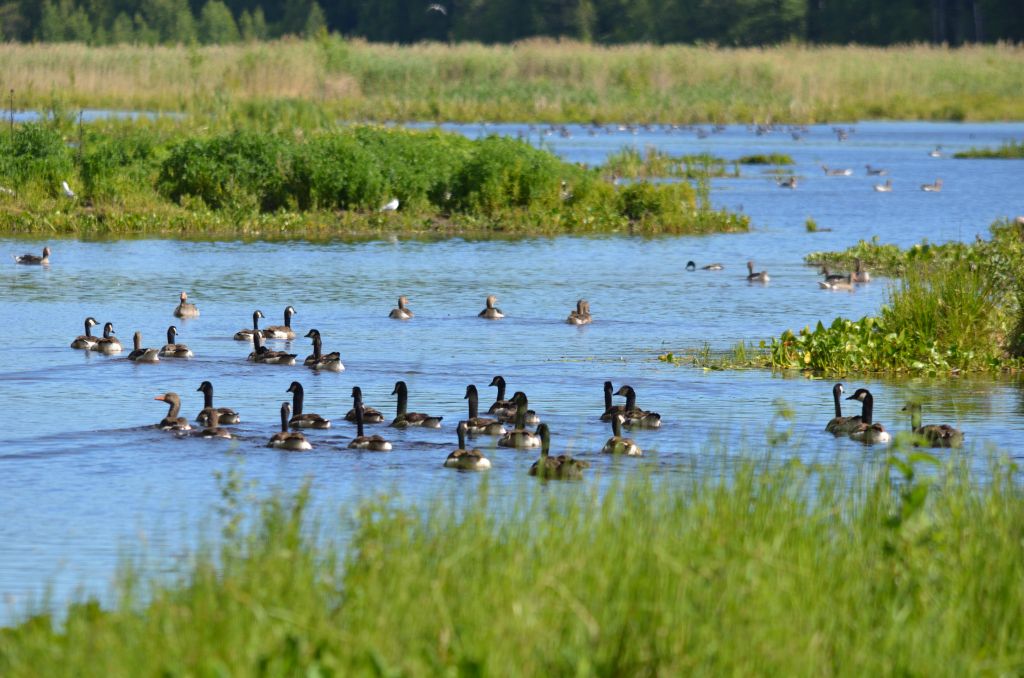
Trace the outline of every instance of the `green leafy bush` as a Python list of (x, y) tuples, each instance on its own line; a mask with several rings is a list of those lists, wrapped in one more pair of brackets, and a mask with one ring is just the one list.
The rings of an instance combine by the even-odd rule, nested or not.
[(34, 183), (45, 188), (50, 195), (58, 195), (61, 189), (61, 182), (71, 178), (73, 169), (72, 154), (59, 130), (54, 127), (41, 123), (30, 123), (16, 126), (12, 135), (4, 134), (0, 136), (0, 174), (18, 188)]

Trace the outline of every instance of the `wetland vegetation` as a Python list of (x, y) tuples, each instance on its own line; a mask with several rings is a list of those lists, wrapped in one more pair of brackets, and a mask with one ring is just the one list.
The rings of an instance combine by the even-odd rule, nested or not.
[(996, 148), (973, 148), (955, 153), (954, 157), (960, 159), (1024, 159), (1024, 141), (1018, 142), (1010, 140)]

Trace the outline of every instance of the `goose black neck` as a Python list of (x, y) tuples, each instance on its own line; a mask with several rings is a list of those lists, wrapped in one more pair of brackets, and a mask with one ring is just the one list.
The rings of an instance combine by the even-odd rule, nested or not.
[(863, 400), (861, 417), (862, 423), (871, 425), (873, 422), (872, 418), (873, 412), (873, 396), (869, 393), (865, 393)]
[(609, 412), (612, 407), (612, 396), (613, 386), (611, 381), (605, 381), (604, 384), (604, 401), (605, 407), (604, 411)]
[(142, 339), (140, 332), (135, 332), (133, 336), (133, 348), (137, 351), (141, 349)]
[(258, 324), (260, 316), (259, 311), (255, 311), (252, 316), (253, 320), (253, 326), (254, 334), (258, 329)]
[(397, 415), (402, 416), (406, 414), (407, 408), (407, 398), (408, 400), (407, 388), (405, 384), (400, 382), (396, 387), (397, 394)]
[(460, 425), (457, 429), (458, 443), (458, 449), (466, 449), (465, 440), (466, 428)]
[(611, 420), (612, 424), (613, 434), (616, 437), (621, 437), (622, 434), (621, 429), (621, 421), (619, 416), (613, 416)]
[(104, 326), (103, 333), (103, 338), (110, 338), (110, 334), (112, 333), (113, 329), (112, 323), (107, 322)]
[(304, 390), (301, 384), (296, 383), (293, 392), (293, 404), (294, 416), (298, 416), (302, 414), (304, 401)]
[(542, 443), (541, 454), (541, 458), (546, 458), (549, 456), (550, 446), (550, 432), (546, 429), (541, 429), (540, 434)]
[(626, 391), (626, 411), (632, 411), (636, 409), (636, 395), (635, 391), (631, 388)]
[(840, 398), (840, 386), (837, 384), (833, 389), (834, 403), (835, 413), (835, 417), (838, 418), (842, 417), (841, 405)]
[(526, 425), (526, 420), (528, 409), (528, 402), (525, 395), (518, 400), (515, 418), (515, 428), (518, 430), (524, 430)]
[(506, 385), (504, 379), (499, 377), (496, 381), (497, 393), (496, 401), (505, 401)]
[(85, 336), (87, 337), (91, 337), (91, 325), (89, 322), (90, 318), (87, 318), (84, 324), (85, 332)]
[(315, 334), (312, 338), (313, 348), (313, 355), (315, 360), (318, 361), (322, 358), (322, 341), (319, 335)]
[(167, 331), (167, 344), (174, 344), (176, 336), (176, 331), (174, 326), (170, 326)]
[(467, 394), (466, 396), (469, 402), (469, 418), (474, 419), (478, 417), (478, 394), (475, 386), (471, 385), (467, 390)]
[(364, 437), (364, 429), (363, 406), (360, 398), (355, 398), (354, 406), (357, 428), (357, 437)]
[(289, 328), (291, 327), (290, 323), (292, 314), (290, 307), (285, 310), (284, 315), (284, 325)]
[(281, 419), (281, 432), (288, 432), (289, 414), (289, 409), (286, 402), (281, 407), (280, 415)]
[(213, 392), (212, 387), (203, 388), (204, 400), (204, 409), (213, 407)]

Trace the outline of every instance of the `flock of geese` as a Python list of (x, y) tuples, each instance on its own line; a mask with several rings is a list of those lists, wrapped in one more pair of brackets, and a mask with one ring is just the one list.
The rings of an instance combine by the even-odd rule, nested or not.
[[(832, 168), (826, 165), (821, 165), (824, 175), (832, 177), (851, 176), (855, 173), (852, 168)], [(920, 191), (934, 193), (941, 192), (943, 185), (942, 178), (937, 178), (934, 182), (920, 185)], [(778, 181), (778, 187), (786, 189), (797, 189), (799, 184), (798, 179), (794, 174)], [(893, 183), (891, 178), (887, 178), (884, 183), (874, 184), (872, 189), (877, 192), (893, 192)], [(865, 167), (867, 176), (883, 176), (888, 175), (888, 169), (880, 168), (868, 164)]]
[[(859, 388), (846, 399), (860, 401), (862, 405), (861, 415), (855, 416), (843, 416), (841, 406), (841, 396), (844, 392), (843, 384), (837, 382), (832, 389), (835, 411), (835, 415), (826, 425), (825, 430), (838, 437), (845, 435), (856, 441), (871, 444), (884, 444), (890, 442), (891, 436), (882, 424), (873, 420), (873, 396), (867, 389)], [(935, 448), (957, 448), (962, 446), (964, 436), (963, 432), (948, 424), (922, 425), (921, 403), (910, 402), (902, 409), (911, 415), (911, 432), (919, 437), (915, 444), (923, 444)]]

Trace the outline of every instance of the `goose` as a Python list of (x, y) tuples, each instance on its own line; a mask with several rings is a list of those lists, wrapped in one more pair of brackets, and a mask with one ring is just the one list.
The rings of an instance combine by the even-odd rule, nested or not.
[(304, 363), (305, 366), (317, 371), (327, 371), (340, 372), (346, 369), (340, 359), (340, 353), (334, 352), (327, 354), (322, 354), (322, 343), (320, 332), (316, 329), (310, 329), (305, 337), (312, 339), (313, 353), (305, 358)]
[(602, 421), (611, 421), (615, 414), (625, 414), (625, 405), (612, 405), (612, 399), (614, 387), (611, 381), (604, 381), (604, 411), (599, 419)]
[(220, 428), (217, 423), (218, 416), (215, 408), (204, 408), (197, 419), (208, 422), (199, 432), (195, 434), (198, 437), (211, 439), (212, 438), (219, 438), (230, 439), (234, 436), (226, 429)]
[(941, 178), (937, 178), (934, 183), (921, 185), (921, 190), (927, 192), (940, 192), (942, 189), (943, 183)]
[(866, 170), (866, 174), (870, 176), (883, 176), (888, 174), (887, 169), (883, 168), (876, 168), (869, 164), (865, 165)]
[(566, 320), (567, 324), (580, 325), (584, 325), (592, 322), (592, 317), (589, 310), (589, 302), (584, 299), (579, 299), (577, 302), (576, 309), (570, 313)]
[(838, 383), (833, 386), (832, 392), (834, 401), (835, 415), (826, 425), (825, 431), (831, 433), (836, 436), (847, 435), (860, 424), (861, 419), (860, 415), (848, 417), (842, 415), (840, 395), (844, 392), (843, 384)]
[[(902, 410), (910, 412), (912, 432), (923, 439), (928, 446), (935, 448), (958, 448), (962, 446), (964, 436), (963, 432), (947, 424), (935, 425), (922, 425), (921, 421), (922, 417), (921, 413), (922, 407), (920, 403), (908, 403)], [(920, 440), (914, 444), (920, 446)]]
[(848, 278), (848, 276), (844, 274), (839, 274), (831, 273), (827, 265), (822, 266), (821, 274), (825, 276), (824, 277), (825, 282), (835, 282), (844, 280)]
[(754, 264), (752, 260), (747, 262), (748, 273), (747, 280), (750, 282), (767, 282), (771, 279), (766, 271), (754, 272)]
[(839, 276), (838, 279), (827, 279), (824, 281), (818, 281), (819, 288), (838, 291), (852, 291), (853, 288), (852, 273), (844, 276)]
[(696, 266), (695, 261), (691, 260), (687, 262), (685, 266), (685, 270), (690, 271), (692, 271), (691, 272), (696, 270)]
[(281, 430), (273, 435), (269, 440), (267, 446), (268, 447), (293, 451), (302, 451), (311, 450), (312, 446), (301, 432), (297, 432), (289, 431), (290, 407), (287, 402), (283, 402), (280, 409), (281, 426)]
[(188, 431), (192, 428), (184, 417), (179, 416), (180, 406), (180, 398), (178, 394), (174, 392), (168, 392), (163, 395), (156, 396), (153, 400), (163, 401), (167, 403), (169, 407), (168, 414), (157, 425), (161, 430), (178, 431)]
[(623, 415), (625, 419), (624, 424), (627, 428), (660, 428), (661, 424), (661, 415), (657, 413), (641, 410), (636, 407), (636, 395), (635, 391), (631, 386), (623, 385), (616, 393), (615, 395), (626, 397), (625, 409)]
[(715, 262), (701, 267), (701, 270), (716, 271), (723, 270), (724, 266), (720, 263)]
[(483, 455), (479, 449), (467, 449), (465, 441), (467, 432), (469, 428), (467, 422), (461, 421), (457, 428), (458, 448), (449, 454), (444, 463), (444, 467), (462, 470), (486, 470), (491, 468), (491, 462)]
[(49, 257), (51, 253), (49, 247), (44, 247), (41, 256), (30, 254), (26, 254), (15, 256), (14, 260), (17, 264), (28, 265), (40, 265), (45, 266), (49, 265)]
[(177, 332), (176, 326), (172, 325), (167, 328), (167, 342), (160, 350), (160, 356), (170, 358), (189, 358), (193, 357), (193, 353), (186, 344), (175, 343)]
[(530, 467), (528, 475), (551, 479), (582, 479), (582, 471), (590, 466), (588, 462), (576, 460), (566, 454), (553, 457), (549, 455), (550, 443), (550, 432), (548, 426), (542, 423), (537, 428), (536, 434), (541, 440), (541, 457)]
[(187, 293), (182, 291), (179, 298), (180, 300), (178, 306), (174, 309), (173, 313), (174, 317), (185, 318), (199, 317), (200, 313), (198, 307), (194, 304), (187, 301)]
[(252, 329), (242, 329), (235, 333), (234, 339), (238, 341), (252, 341), (254, 335), (258, 334), (262, 339), (263, 333), (258, 327), (258, 320), (265, 317), (259, 309), (253, 312), (253, 325)]
[(498, 440), (497, 445), (502, 447), (521, 448), (534, 448), (540, 446), (542, 441), (538, 434), (525, 429), (528, 406), (528, 400), (524, 392), (516, 392), (512, 401), (516, 403), (516, 411), (514, 429), (508, 432)]
[(933, 150), (929, 151), (928, 156), (934, 158), (938, 158), (942, 156), (942, 151), (941, 153), (942, 146), (938, 144)]
[(796, 176), (791, 176), (786, 179), (778, 182), (778, 187), (786, 189), (796, 189), (798, 186), (798, 181)]
[(855, 258), (855, 269), (851, 276), (852, 282), (859, 283), (865, 283), (870, 282), (871, 278), (869, 273), (863, 266), (862, 260), (859, 258)]
[(282, 351), (273, 351), (268, 349), (263, 345), (262, 338), (258, 332), (253, 335), (254, 351), (250, 353), (247, 359), (257, 363), (274, 364), (291, 365), (295, 365), (296, 354), (289, 354)]
[(284, 311), (284, 325), (278, 326), (270, 326), (262, 330), (263, 338), (266, 339), (291, 340), (295, 338), (295, 334), (291, 326), (291, 318), (296, 312), (294, 308), (289, 305)]
[(827, 176), (850, 176), (853, 174), (853, 170), (848, 168), (838, 169), (832, 169), (825, 165), (821, 165), (824, 172)]
[(114, 354), (122, 351), (122, 346), (118, 339), (114, 335), (114, 328), (111, 322), (104, 323), (103, 336), (97, 342), (95, 346), (92, 350), (106, 354)]
[(486, 299), (486, 307), (478, 315), (478, 317), (494, 320), (495, 319), (500, 319), (505, 317), (502, 311), (494, 306), (497, 301), (497, 297), (494, 295), (489, 295)]
[(152, 363), (159, 362), (159, 353), (158, 349), (152, 348), (142, 348), (142, 335), (140, 331), (136, 331), (133, 336), (133, 350), (128, 354), (127, 358), (132, 361), (139, 362)]
[(404, 295), (398, 298), (398, 306), (390, 311), (389, 318), (393, 319), (406, 320), (413, 318), (414, 316), (413, 312), (407, 308), (408, 300)]
[(861, 422), (849, 431), (849, 437), (853, 440), (867, 444), (882, 444), (890, 442), (890, 435), (885, 429), (883, 425), (872, 420), (873, 410), (873, 395), (866, 389), (860, 388), (846, 400), (858, 400), (862, 402)]
[[(362, 405), (362, 394), (360, 386), (353, 386), (351, 394), (355, 402), (362, 406), (362, 415), (364, 423), (383, 423), (384, 419), (384, 415), (378, 410), (374, 408)], [(357, 416), (356, 406), (352, 406), (354, 407), (348, 411), (344, 417), (346, 421), (356, 422)]]
[(303, 413), (304, 395), (304, 387), (297, 381), (293, 381), (290, 385), (287, 391), (293, 394), (293, 405), (294, 413), (289, 422), (291, 427), (296, 428), (307, 428), (326, 429), (331, 427), (331, 421), (315, 413)]
[(613, 436), (608, 439), (601, 451), (608, 454), (618, 454), (628, 456), (642, 456), (643, 452), (633, 439), (622, 437), (621, 428), (625, 418), (622, 414), (616, 414), (611, 419), (613, 432)]
[(515, 408), (515, 404), (510, 400), (505, 400), (506, 383), (503, 377), (499, 375), (493, 378), (489, 385), (497, 387), (497, 392), (496, 399), (488, 410), (488, 414), (492, 414), (500, 418), (514, 412)]
[(892, 180), (888, 179), (882, 184), (875, 184), (873, 188), (877, 192), (892, 192), (893, 188)]
[(211, 422), (207, 419), (211, 412), (216, 413), (217, 419), (212, 423), (219, 424), (236, 424), (240, 423), (240, 418), (237, 412), (230, 408), (225, 407), (215, 408), (213, 405), (213, 387), (210, 381), (204, 380), (197, 389), (198, 392), (202, 392), (204, 396), (204, 407), (197, 417), (197, 422), (208, 426)]
[(501, 422), (495, 419), (483, 418), (478, 416), (478, 392), (476, 386), (472, 384), (467, 386), (464, 398), (468, 400), (468, 419), (459, 425), (465, 424), (467, 428), (468, 433), (473, 434), (493, 435), (500, 436), (505, 435), (507, 431), (504, 427)]
[[(518, 414), (517, 398), (522, 397), (525, 401), (526, 395), (521, 391), (517, 391), (513, 396), (511, 400), (512, 406), (508, 409), (504, 415), (495, 415), (499, 420), (507, 423), (515, 420)], [(524, 425), (534, 425), (539, 424), (541, 420), (534, 410), (527, 409), (523, 422)]]
[(354, 392), (354, 403), (355, 419), (357, 427), (357, 436), (349, 443), (348, 447), (352, 449), (364, 449), (372, 451), (390, 451), (392, 448), (392, 444), (379, 435), (366, 436), (364, 433), (364, 416), (365, 412), (359, 394)]
[(407, 412), (408, 389), (405, 381), (397, 381), (391, 395), (397, 395), (397, 411), (396, 416), (390, 425), (397, 428), (404, 428), (412, 426), (417, 426), (431, 428), (440, 428), (443, 417), (414, 412)]
[(70, 345), (70, 348), (82, 350), (94, 350), (100, 337), (91, 336), (91, 327), (98, 325), (98, 322), (92, 317), (87, 317), (84, 322), (84, 334), (76, 337)]

